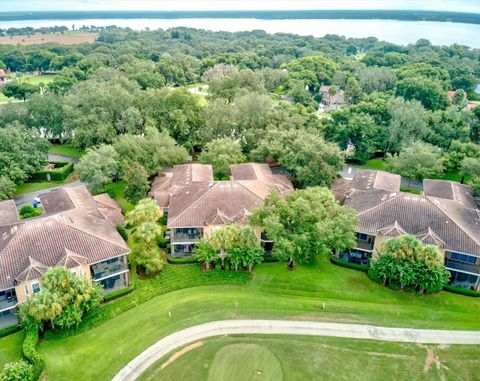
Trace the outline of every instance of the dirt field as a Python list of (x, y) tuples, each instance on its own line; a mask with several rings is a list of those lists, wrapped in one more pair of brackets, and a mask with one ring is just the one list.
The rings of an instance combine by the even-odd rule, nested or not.
[(37, 34), (31, 35), (0, 37), (0, 44), (8, 44), (17, 45), (15, 44), (28, 45), (50, 43), (57, 43), (67, 45), (72, 45), (84, 43), (91, 43), (95, 41), (97, 34), (93, 33), (71, 33), (67, 34)]

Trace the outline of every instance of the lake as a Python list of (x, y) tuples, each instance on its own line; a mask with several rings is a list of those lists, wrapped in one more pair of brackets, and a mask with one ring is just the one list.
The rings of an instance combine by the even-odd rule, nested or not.
[(301, 19), (269, 20), (249, 18), (186, 18), (184, 19), (95, 19), (49, 20), (33, 20), (5, 21), (0, 23), (1, 28), (33, 26), (37, 28), (49, 26), (62, 25), (69, 27), (87, 25), (104, 26), (115, 25), (140, 30), (147, 28), (154, 29), (165, 29), (182, 26), (217, 31), (226, 31), (231, 32), (255, 30), (264, 30), (269, 33), (289, 33), (319, 37), (329, 34), (335, 34), (358, 38), (374, 36), (379, 39), (402, 45), (413, 43), (421, 38), (429, 39), (434, 45), (450, 45), (455, 43), (469, 46), (475, 48), (480, 48), (480, 25), (459, 23), (424, 21), (371, 20), (321, 19)]

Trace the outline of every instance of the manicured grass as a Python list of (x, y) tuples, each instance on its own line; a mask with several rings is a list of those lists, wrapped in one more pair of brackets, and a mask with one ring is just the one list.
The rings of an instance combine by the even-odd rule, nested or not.
[(400, 189), (401, 192), (405, 192), (415, 194), (420, 194), (422, 193), (421, 190), (417, 189), (412, 189), (405, 187), (401, 186)]
[[(446, 346), (409, 344), (308, 336), (252, 335), (237, 335), (220, 337), (203, 340), (202, 346), (187, 352), (173, 362), (161, 369), (162, 365), (170, 358), (171, 354), (160, 360), (150, 368), (140, 377), (139, 381), (161, 380), (166, 381), (206, 381), (227, 380), (231, 381), (250, 380), (283, 380), (287, 381), (320, 380), (366, 380), (370, 381), (399, 380), (475, 380), (480, 370), (480, 362), (476, 360), (480, 354), (480, 346)], [(244, 354), (248, 349), (258, 356), (248, 360)], [(275, 379), (270, 377), (278, 370), (274, 365), (281, 363), (281, 374), (275, 373)], [(228, 377), (217, 378), (220, 369)], [(439, 362), (429, 362), (434, 359)]]
[(57, 181), (45, 182), (29, 182), (22, 184), (18, 185), (15, 192), (15, 196), (17, 196), (23, 194), (34, 192), (58, 186), (64, 184), (64, 182)]
[(116, 200), (121, 207), (124, 213), (125, 213), (133, 209), (134, 205), (125, 199), (125, 188), (126, 182), (123, 180), (118, 182), (106, 185), (106, 191), (110, 196)]
[(366, 162), (362, 164), (353, 164), (354, 167), (357, 167), (362, 169), (381, 170), (385, 170), (385, 161), (382, 159), (371, 159)]
[(49, 149), (48, 153), (68, 156), (76, 158), (80, 158), (84, 155), (85, 151), (77, 149), (69, 145), (51, 145)]
[[(40, 352), (45, 356), (47, 379), (62, 380), (108, 380), (130, 360), (162, 337), (186, 327), (214, 320), (242, 318), (318, 320), (328, 321), (364, 323), (385, 326), (449, 329), (480, 329), (477, 311), (480, 311), (480, 299), (443, 292), (432, 295), (422, 295), (402, 293), (381, 286), (369, 280), (367, 274), (333, 265), (326, 258), (307, 266), (299, 266), (296, 271), (288, 271), (283, 263), (268, 263), (257, 266), (252, 281), (243, 285), (214, 285), (183, 289), (160, 295), (145, 302), (138, 300), (136, 307), (114, 317), (102, 324), (73, 336), (61, 338), (53, 336), (40, 344)], [(110, 312), (121, 311), (121, 305), (137, 292), (109, 304)], [(158, 285), (149, 284), (145, 287), (159, 287)]]
[(21, 351), (24, 334), (23, 332), (18, 332), (11, 335), (1, 338), (0, 339), (0, 371), (4, 364), (9, 362), (16, 361), (22, 358), (22, 354)]
[(1, 93), (0, 91), (0, 102), (3, 102), (15, 100), (15, 98), (5, 96), (2, 91)]
[[(366, 162), (362, 164), (353, 164), (351, 165), (357, 168), (364, 169), (379, 170), (386, 171), (386, 162), (380, 158), (371, 159)], [(442, 180), (446, 180), (458, 182), (461, 182), (461, 175), (457, 172), (444, 172), (446, 173), (436, 178)], [(465, 180), (466, 183), (471, 179), (467, 176)], [(416, 192), (411, 192), (414, 193)]]
[(24, 83), (28, 83), (34, 85), (39, 85), (40, 83), (47, 84), (52, 83), (55, 77), (54, 75), (43, 76), (41, 75), (27, 75), (23, 77), (23, 81)]

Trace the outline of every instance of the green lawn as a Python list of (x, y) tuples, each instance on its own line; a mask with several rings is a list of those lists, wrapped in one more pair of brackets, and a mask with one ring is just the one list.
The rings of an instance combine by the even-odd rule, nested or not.
[[(381, 170), (386, 171), (386, 162), (381, 158), (379, 159), (371, 159), (366, 162), (362, 164), (354, 164), (351, 166), (362, 169)], [(459, 182), (461, 181), (461, 175), (457, 172), (446, 172), (441, 176), (437, 177), (437, 179), (444, 180)], [(468, 176), (465, 180), (466, 183), (469, 179)]]
[[(241, 318), (293, 319), (364, 323), (388, 326), (451, 329), (480, 329), (480, 321), (477, 313), (480, 309), (480, 298), (471, 298), (444, 292), (433, 295), (422, 295), (402, 293), (388, 289), (372, 282), (364, 273), (332, 265), (325, 258), (318, 263), (300, 267), (291, 273), (281, 263), (270, 263), (257, 266), (252, 281), (245, 285), (204, 286), (179, 290), (155, 297), (95, 327), (73, 336), (62, 338), (52, 338), (41, 343), (40, 350), (45, 357), (47, 378), (57, 380), (108, 380), (132, 358), (164, 336), (190, 326), (214, 320)], [(115, 311), (115, 301), (108, 307)]]
[(51, 145), (49, 149), (48, 153), (52, 154), (56, 154), (68, 156), (76, 158), (80, 158), (84, 155), (85, 151), (77, 149), (69, 145)]
[(0, 102), (3, 102), (15, 100), (15, 98), (8, 97), (3, 94), (3, 92), (0, 92)]
[(125, 199), (125, 194), (124, 194), (126, 182), (123, 180), (118, 182), (109, 184), (105, 186), (107, 193), (116, 200), (121, 207), (122, 209), (125, 213), (133, 209), (134, 207), (135, 206)]
[(22, 78), (24, 83), (28, 83), (34, 85), (38, 85), (41, 83), (47, 84), (52, 83), (55, 77), (54, 75), (43, 76), (39, 75), (26, 75)]
[(21, 358), (22, 354), (21, 348), (22, 346), (23, 336), (24, 336), (23, 332), (18, 332), (0, 339), (0, 370), (4, 364), (8, 362), (15, 361)]
[(29, 182), (18, 185), (17, 187), (14, 195), (16, 196), (24, 194), (38, 191), (51, 188), (54, 187), (64, 184), (64, 182), (58, 181), (53, 181), (49, 182), (43, 181), (45, 182)]
[(363, 380), (367, 381), (402, 380), (475, 380), (480, 370), (480, 362), (476, 360), (480, 354), (480, 346), (444, 346), (381, 342), (366, 340), (303, 336), (259, 335), (238, 335), (212, 338), (198, 343), (199, 347), (187, 351), (173, 362), (166, 364), (172, 354), (158, 361), (141, 376), (138, 381), (151, 381), (155, 380), (170, 381), (222, 381), (273, 380), (277, 381), (330, 380)]

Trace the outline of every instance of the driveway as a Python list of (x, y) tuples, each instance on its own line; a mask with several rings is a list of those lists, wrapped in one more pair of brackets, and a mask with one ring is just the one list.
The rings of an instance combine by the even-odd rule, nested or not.
[(114, 377), (113, 381), (134, 381), (149, 367), (161, 358), (178, 348), (209, 337), (236, 334), (272, 334), (321, 336), (401, 342), (429, 344), (459, 344), (480, 345), (480, 331), (423, 330), (419, 329), (397, 328), (378, 327), (369, 325), (329, 323), (325, 322), (301, 321), (257, 320), (226, 320), (210, 322), (182, 330), (165, 337), (151, 346), (131, 361)]
[(14, 197), (15, 205), (16, 203), (17, 208), (24, 205), (28, 204), (32, 204), (34, 198), (41, 194), (47, 193), (52, 190), (70, 187), (73, 187), (84, 184), (80, 181), (72, 181), (74, 182), (67, 183), (54, 187), (29, 193), (24, 194)]

